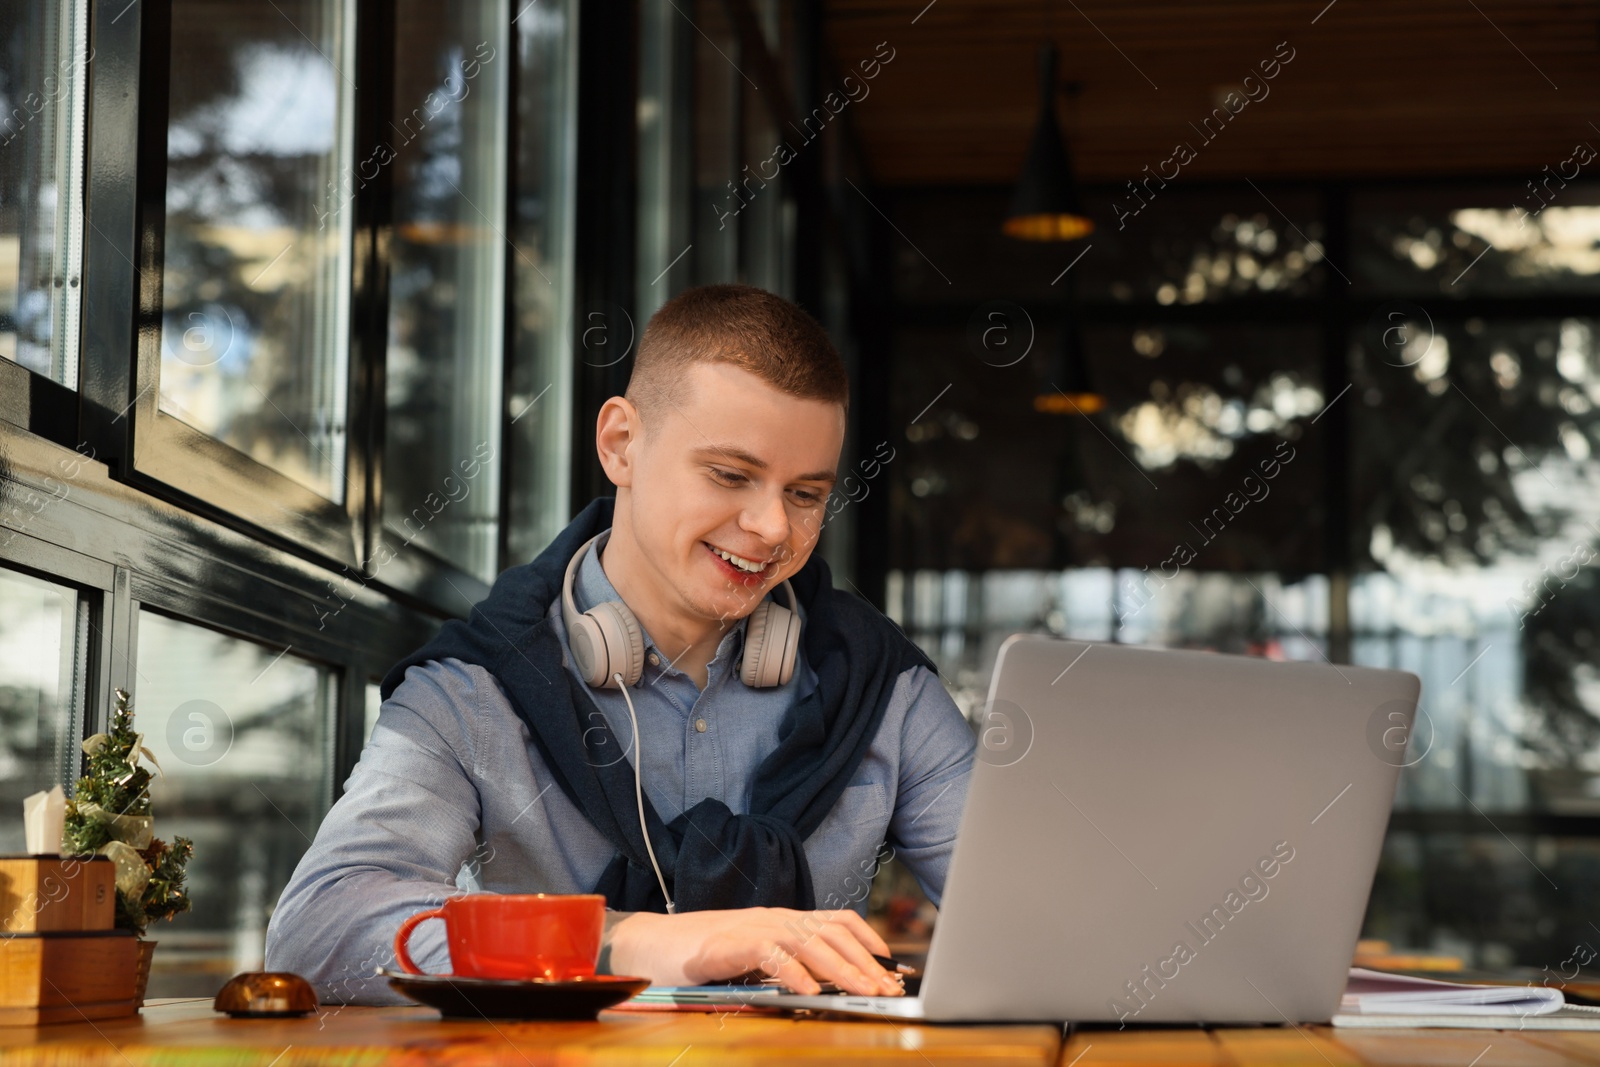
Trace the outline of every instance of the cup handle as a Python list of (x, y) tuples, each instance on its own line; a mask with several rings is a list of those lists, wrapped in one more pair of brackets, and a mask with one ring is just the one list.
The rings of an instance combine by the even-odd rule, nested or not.
[(440, 907), (419, 912), (406, 919), (395, 934), (394, 949), (398, 964), (403, 972), (418, 975), (427, 973), (416, 966), (407, 949), (407, 944), (410, 935), (416, 926), (429, 919), (444, 917), (444, 909)]

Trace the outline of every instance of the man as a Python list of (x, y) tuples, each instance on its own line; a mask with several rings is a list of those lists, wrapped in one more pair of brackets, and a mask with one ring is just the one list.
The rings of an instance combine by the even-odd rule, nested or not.
[[(307, 975), (330, 1002), (396, 1002), (373, 968), (392, 965), (391, 940), (402, 919), (461, 891), (605, 893), (609, 907), (602, 969), (670, 984), (703, 983), (760, 970), (807, 994), (825, 980), (862, 994), (898, 993), (899, 983), (872, 958), (888, 948), (863, 919), (867, 882), (893, 849), (937, 902), (949, 863), (973, 758), (974, 736), (926, 658), (895, 625), (856, 597), (833, 589), (826, 564), (812, 554), (838, 473), (848, 398), (846, 369), (822, 328), (798, 307), (756, 288), (720, 284), (687, 291), (661, 308), (646, 327), (625, 396), (608, 399), (597, 418), (596, 449), (617, 496), (592, 502), (534, 562), (504, 572), (486, 600), (389, 673), (379, 720), (355, 770), (285, 891), (268, 927), (267, 966)], [(592, 625), (562, 610), (570, 563), (573, 612), (625, 612), (606, 648), (582, 635), (575, 654), (570, 633)], [(428, 971), (450, 970), (441, 923), (420, 926), (410, 953)], [(799, 639), (783, 643), (784, 613), (773, 605), (795, 610)]]

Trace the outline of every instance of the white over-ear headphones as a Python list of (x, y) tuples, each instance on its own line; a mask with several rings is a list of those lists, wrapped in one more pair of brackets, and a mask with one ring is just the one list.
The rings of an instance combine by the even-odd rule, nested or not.
[[(620, 601), (605, 601), (580, 614), (571, 594), (576, 570), (587, 549), (610, 534), (608, 529), (584, 544), (569, 561), (562, 585), (562, 615), (571, 652), (584, 681), (592, 688), (619, 688), (618, 674), (627, 686), (637, 685), (642, 675), (644, 656), (642, 629), (630, 609)], [(759, 688), (783, 685), (791, 679), (796, 661), (801, 627), (794, 590), (787, 579), (780, 584), (787, 593), (790, 607), (786, 608), (771, 600), (763, 600), (747, 619), (740, 676), (745, 685)]]

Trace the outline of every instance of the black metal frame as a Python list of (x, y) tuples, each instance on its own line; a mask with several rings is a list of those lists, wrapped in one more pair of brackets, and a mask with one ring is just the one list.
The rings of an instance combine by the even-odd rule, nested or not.
[[(514, 255), (506, 255), (503, 262), (502, 283), (505, 296), (502, 317), (503, 356), (499, 386), (504, 410), (504, 398), (514, 395), (517, 366), (515, 346), (517, 313), (516, 304), (516, 264)], [(502, 567), (511, 565), (510, 523), (513, 512), (513, 478), (505, 477), (500, 480), (497, 508), (500, 519), (496, 532), (495, 554)], [(508, 125), (506, 191), (507, 205), (513, 204), (519, 189), (518, 161), (521, 137), (518, 123), (512, 120)], [(510, 112), (514, 115), (519, 98), (520, 44), (513, 24), (507, 41), (509, 70), (506, 91)], [(514, 469), (515, 457), (512, 433), (508, 422), (503, 424), (498, 453), (509, 470)], [(366, 558), (372, 558), (376, 545), (368, 543)], [(378, 313), (388, 304), (386, 296)], [(373, 396), (383, 396), (381, 387)], [(509, 228), (513, 224), (509, 217), (505, 220)], [(369, 517), (369, 529), (375, 528)]]
[(0, 360), (0, 420), (24, 429), (30, 429), (67, 447), (72, 447), (77, 440), (68, 440), (77, 421), (77, 397), (74, 391), (8, 360)]
[(93, 281), (85, 285), (77, 424), (80, 439), (120, 475), (129, 459), (126, 413), (129, 400), (131, 360), (139, 323), (133, 314), (140, 278), (137, 258), (137, 192), (141, 103), (142, 46), (146, 33), (142, 12), (129, 12), (113, 0), (94, 0), (90, 21), (90, 43), (96, 59), (90, 66), (84, 199), (86, 215), (83, 260), (84, 277)]
[[(637, 5), (629, 0), (586, 0), (580, 5), (577, 58), (577, 140), (571, 352), (583, 352), (584, 310), (616, 306), (634, 308), (635, 230), (636, 209)], [(624, 391), (631, 368), (631, 358), (601, 368), (577, 359), (573, 365), (573, 436), (571, 462), (571, 506), (576, 511), (596, 496), (610, 495), (613, 489), (594, 452), (592, 432), (603, 401)]]
[[(360, 190), (353, 205), (350, 382), (351, 413), (347, 424), (351, 446), (350, 486), (360, 485), (362, 501), (360, 559), (372, 560), (382, 520), (386, 359), (389, 286), (388, 258), (384, 253), (392, 222), (392, 171), (384, 166), (364, 190)], [(357, 153), (386, 140), (393, 108), (394, 82), (391, 58), (396, 47), (393, 4), (358, 0), (356, 75), (356, 93), (354, 133)]]

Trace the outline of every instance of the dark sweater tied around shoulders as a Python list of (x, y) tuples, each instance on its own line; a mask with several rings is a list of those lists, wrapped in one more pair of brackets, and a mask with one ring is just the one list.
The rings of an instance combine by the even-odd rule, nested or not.
[[(828, 567), (815, 552), (790, 581), (805, 612), (802, 640), (805, 659), (818, 678), (814, 691), (793, 704), (780, 724), (778, 745), (758, 766), (748, 814), (735, 814), (721, 801), (707, 797), (665, 825), (645, 796), (646, 818), (656, 855), (680, 911), (764, 906), (812, 909), (817, 903), (803, 843), (826, 818), (870, 749), (899, 675), (915, 665), (934, 666), (894, 623), (858, 597), (833, 588)], [(560, 592), (565, 566), (584, 543), (611, 525), (615, 500), (606, 496), (592, 501), (532, 562), (505, 570), (465, 621), (450, 620), (433, 640), (392, 668), (381, 683), (382, 697), (389, 698), (411, 666), (448, 658), (482, 666), (497, 677), (559, 787), (618, 851), (594, 888), (615, 910), (666, 910), (641, 836), (631, 763), (613, 754), (625, 751), (610, 732), (590, 725), (603, 722), (584, 684), (563, 667), (563, 647), (546, 614)]]

